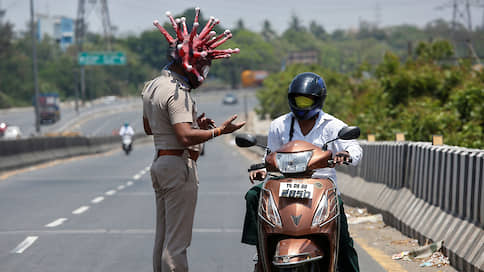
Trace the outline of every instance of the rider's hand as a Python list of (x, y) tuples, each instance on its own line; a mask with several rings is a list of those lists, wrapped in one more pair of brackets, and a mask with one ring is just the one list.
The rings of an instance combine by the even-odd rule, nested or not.
[(245, 125), (246, 121), (245, 121), (235, 124), (232, 123), (237, 117), (236, 113), (235, 115), (234, 115), (226, 120), (220, 127), (221, 131), (222, 134), (226, 134), (231, 133), (239, 129), (243, 126)]
[(249, 178), (252, 184), (254, 184), (254, 180), (258, 180), (261, 181), (265, 179), (267, 173), (266, 170), (262, 169), (257, 169), (259, 170), (250, 171), (249, 174)]
[(345, 162), (349, 163), (350, 161), (351, 163), (351, 158), (349, 153), (346, 151), (342, 151), (344, 152), (337, 152), (333, 158), (335, 166), (336, 164), (340, 165), (344, 163)]
[(202, 113), (197, 119), (197, 123), (199, 127), (200, 128), (206, 130), (211, 128), (215, 128), (216, 127), (215, 123), (212, 119), (205, 117), (205, 113)]

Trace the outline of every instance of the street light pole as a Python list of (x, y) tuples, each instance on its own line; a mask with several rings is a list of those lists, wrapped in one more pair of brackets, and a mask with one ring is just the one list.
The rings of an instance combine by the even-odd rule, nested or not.
[(36, 121), (35, 125), (37, 134), (40, 134), (40, 127), (39, 104), (39, 100), (38, 77), (37, 60), (36, 37), (36, 32), (34, 18), (34, 5), (33, 0), (30, 0), (30, 6), (31, 24), (31, 28), (32, 48), (33, 68), (35, 95), (35, 119)]

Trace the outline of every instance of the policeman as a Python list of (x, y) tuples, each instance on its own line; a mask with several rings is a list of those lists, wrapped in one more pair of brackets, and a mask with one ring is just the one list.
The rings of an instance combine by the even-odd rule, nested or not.
[[(161, 75), (146, 83), (142, 91), (143, 109), (143, 121), (144, 129), (147, 135), (153, 135), (156, 155), (150, 171), (156, 198), (156, 227), (155, 242), (153, 254), (153, 268), (154, 272), (167, 271), (188, 271), (187, 252), (191, 239), (195, 207), (197, 199), (198, 179), (196, 163), (199, 153), (198, 145), (223, 134), (231, 133), (242, 127), (246, 122), (233, 123), (237, 115), (230, 117), (218, 127), (212, 119), (205, 117), (203, 113), (197, 117), (196, 104), (190, 91), (200, 86), (206, 77), (211, 64), (211, 59), (215, 59), (217, 54), (209, 54), (213, 48), (203, 43), (203, 30), (199, 36), (191, 35), (184, 29), (179, 29), (183, 24), (173, 25), (178, 39), (174, 39), (156, 22), (155, 23), (170, 44), (168, 56), (170, 63), (162, 70)], [(196, 31), (199, 9), (197, 9), (193, 31)], [(168, 14), (170, 21), (182, 21), (179, 19), (175, 20)], [(189, 46), (193, 44), (199, 44), (196, 48)], [(225, 55), (236, 52), (232, 50)], [(210, 22), (213, 26), (214, 22), (212, 18)]]
[[(328, 141), (336, 138), (340, 129), (347, 125), (333, 116), (321, 110), (326, 96), (326, 86), (323, 79), (319, 75), (308, 72), (297, 75), (290, 84), (288, 92), (288, 99), (291, 112), (271, 121), (268, 137), (268, 150), (277, 151), (281, 146), (293, 140), (302, 140), (321, 147)], [(341, 198), (338, 196), (340, 204), (340, 236), (338, 265), (339, 271), (359, 271), (358, 258), (353, 245), (353, 240), (349, 235), (347, 222)], [(257, 245), (257, 212), (260, 192), (263, 182), (249, 189), (246, 195), (246, 213), (242, 238), (242, 243)], [(335, 154), (334, 160), (336, 164), (341, 164), (345, 161), (351, 161), (351, 165), (357, 165), (362, 156), (362, 150), (357, 141), (353, 140), (346, 141), (338, 140), (330, 143), (327, 148)], [(312, 178), (328, 178), (336, 182), (336, 172), (334, 168), (322, 168), (315, 171)], [(266, 170), (258, 170), (250, 172), (250, 180), (263, 180), (266, 176)]]

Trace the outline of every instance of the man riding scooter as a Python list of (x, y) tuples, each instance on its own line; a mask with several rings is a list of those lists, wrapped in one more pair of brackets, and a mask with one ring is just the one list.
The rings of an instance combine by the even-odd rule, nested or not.
[[(303, 73), (296, 76), (289, 85), (288, 98), (291, 112), (276, 119), (271, 122), (268, 138), (268, 151), (275, 151), (288, 142), (295, 140), (305, 141), (322, 148), (328, 142), (339, 137), (338, 133), (346, 124), (321, 110), (327, 93), (324, 81), (319, 75), (312, 73)], [(359, 271), (358, 258), (353, 245), (353, 240), (349, 235), (347, 222), (341, 198), (337, 192), (340, 205), (340, 232), (338, 265), (339, 271)], [(258, 209), (260, 193), (263, 182), (249, 189), (246, 195), (246, 213), (242, 238), (242, 243), (257, 245), (258, 239), (257, 231)], [(349, 163), (353, 165), (357, 165), (362, 156), (362, 150), (356, 140), (337, 140), (328, 144), (328, 149), (335, 155), (333, 159), (335, 164)], [(331, 179), (336, 185), (336, 172), (334, 168), (322, 168), (315, 171), (311, 178), (324, 178)], [(250, 180), (264, 180), (267, 174), (265, 169), (250, 171)], [(256, 264), (256, 271), (260, 270), (260, 264)]]
[(130, 126), (128, 122), (127, 122), (120, 128), (119, 133), (119, 134), (122, 138), (122, 148), (125, 152), (127, 156), (128, 155), (132, 149), (132, 137), (134, 134), (134, 129)]

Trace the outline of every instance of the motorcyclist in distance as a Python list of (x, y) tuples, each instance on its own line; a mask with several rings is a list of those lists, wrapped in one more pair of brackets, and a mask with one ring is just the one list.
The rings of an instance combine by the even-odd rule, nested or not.
[[(336, 138), (340, 129), (348, 125), (329, 114), (321, 111), (327, 94), (325, 82), (320, 76), (314, 73), (307, 72), (297, 75), (291, 82), (288, 92), (288, 100), (291, 112), (279, 117), (271, 122), (268, 137), (268, 150), (275, 151), (285, 144), (293, 140), (302, 140), (321, 147), (327, 142)], [(338, 266), (341, 271), (359, 271), (358, 258), (353, 245), (353, 241), (349, 234), (346, 216), (343, 207), (343, 203), (337, 190), (340, 203), (340, 234)], [(257, 245), (257, 228), (259, 195), (263, 182), (249, 189), (246, 195), (246, 212), (242, 240), (245, 244)], [(342, 164), (346, 161), (353, 165), (357, 165), (362, 156), (362, 150), (357, 141), (353, 140), (337, 140), (328, 144), (328, 150), (335, 154), (334, 159), (335, 164)], [(333, 164), (332, 168), (317, 169), (313, 174), (312, 178), (330, 178), (336, 185), (336, 172)], [(249, 177), (252, 183), (256, 180), (265, 180), (267, 173), (265, 169), (250, 171)]]
[(129, 136), (133, 136), (134, 134), (134, 129), (130, 126), (128, 122), (125, 122), (123, 126), (122, 125), (119, 131), (119, 135), (122, 136), (128, 135)]

